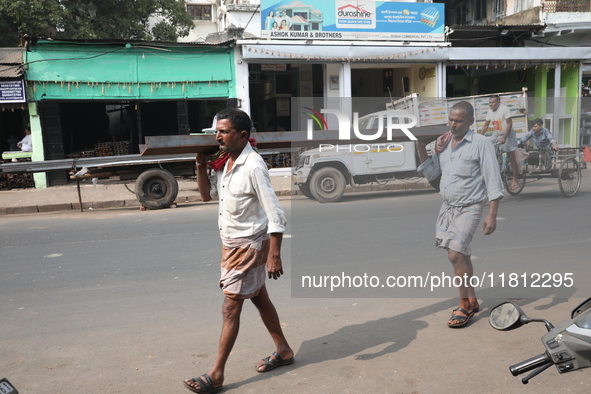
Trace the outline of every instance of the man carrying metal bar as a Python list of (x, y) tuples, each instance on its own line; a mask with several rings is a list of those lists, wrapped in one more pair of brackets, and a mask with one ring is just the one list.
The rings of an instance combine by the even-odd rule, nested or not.
[(275, 352), (255, 365), (256, 372), (266, 372), (283, 365), (294, 363), (294, 353), (283, 334), (278, 315), (265, 287), (265, 277), (277, 279), (283, 274), (280, 250), (286, 223), (285, 215), (272, 188), (266, 164), (249, 143), (252, 121), (246, 113), (232, 107), (217, 113), (217, 130), (216, 139), (222, 152), (216, 161), (218, 171), (210, 181), (206, 167), (206, 155), (202, 153), (197, 154), (197, 178), (200, 195), (205, 202), (211, 200), (211, 194), (217, 194), (219, 198), (218, 226), (222, 242), (222, 254), (220, 286), (225, 296), (222, 309), (223, 323), (217, 358), (213, 367), (209, 372), (199, 377), (183, 381), (186, 387), (195, 393), (213, 393), (221, 390), (226, 362), (238, 335), (241, 310), (245, 299), (250, 299), (259, 311), (260, 315), (275, 344)]

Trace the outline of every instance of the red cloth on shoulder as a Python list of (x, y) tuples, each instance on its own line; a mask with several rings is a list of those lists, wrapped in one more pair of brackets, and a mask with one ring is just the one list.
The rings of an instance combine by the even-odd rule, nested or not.
[[(226, 163), (229, 157), (228, 153), (220, 150), (216, 154), (212, 155), (208, 164), (210, 168), (217, 172), (218, 171), (222, 170)], [(248, 141), (253, 148), (256, 149), (257, 143), (255, 137), (250, 137)]]
[(435, 152), (437, 153), (441, 153), (445, 148), (452, 138), (452, 134), (450, 130), (439, 137), (437, 139), (435, 145)]

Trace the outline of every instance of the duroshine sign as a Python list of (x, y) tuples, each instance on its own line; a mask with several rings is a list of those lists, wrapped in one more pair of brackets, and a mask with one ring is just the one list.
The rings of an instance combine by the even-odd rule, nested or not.
[(444, 41), (444, 5), (439, 3), (415, 3), (360, 0), (261, 0), (261, 38), (284, 39), (361, 40), (430, 41)]

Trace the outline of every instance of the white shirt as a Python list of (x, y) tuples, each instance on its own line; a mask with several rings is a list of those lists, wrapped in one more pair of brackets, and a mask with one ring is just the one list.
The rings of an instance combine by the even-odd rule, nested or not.
[(26, 152), (32, 152), (32, 138), (31, 134), (27, 134), (18, 144), (20, 144), (21, 150), (21, 151)]
[(227, 162), (222, 171), (218, 171), (212, 179), (212, 191), (217, 188), (217, 194), (219, 198), (219, 209), (218, 226), (221, 236), (227, 238), (236, 238), (252, 236), (268, 228), (267, 233), (281, 233), (285, 231), (286, 220), (284, 212), (271, 185), (267, 166), (262, 157), (247, 144), (229, 172), (227, 172)]
[(505, 104), (500, 104), (496, 111), (489, 109), (486, 116), (486, 120), (490, 121), (489, 128), (491, 125), (494, 131), (493, 134), (503, 134), (507, 129), (507, 121), (511, 116), (511, 110)]

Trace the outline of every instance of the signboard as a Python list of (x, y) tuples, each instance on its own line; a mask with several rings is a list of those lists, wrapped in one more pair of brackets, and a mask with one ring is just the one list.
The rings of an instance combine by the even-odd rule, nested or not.
[(261, 0), (261, 37), (273, 39), (361, 40), (418, 41), (444, 41), (444, 5), (439, 3), (416, 3), (358, 0)]
[(287, 69), (287, 65), (285, 64), (268, 63), (265, 63), (261, 64), (261, 71), (285, 72)]
[(24, 85), (24, 81), (20, 80), (15, 81), (0, 81), (0, 103), (19, 103), (26, 102)]

